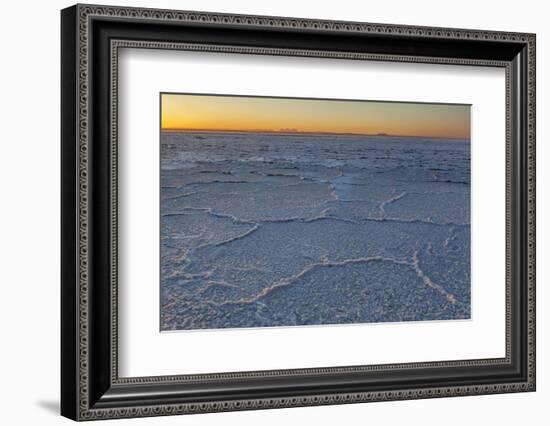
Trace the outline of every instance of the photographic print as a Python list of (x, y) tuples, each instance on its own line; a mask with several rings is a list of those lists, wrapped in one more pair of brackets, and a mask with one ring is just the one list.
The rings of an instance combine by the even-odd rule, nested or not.
[(228, 95), (160, 93), (160, 326), (162, 331), (349, 324), (470, 319), (471, 312), (470, 247), (470, 105), (353, 100), (259, 97)]

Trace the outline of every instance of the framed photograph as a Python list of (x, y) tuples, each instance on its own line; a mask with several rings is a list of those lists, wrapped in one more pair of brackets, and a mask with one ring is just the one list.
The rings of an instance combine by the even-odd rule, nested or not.
[(86, 420), (515, 392), (535, 390), (535, 34), (84, 5), (77, 5), (61, 11), (62, 89), (62, 305), (61, 413), (69, 419)]

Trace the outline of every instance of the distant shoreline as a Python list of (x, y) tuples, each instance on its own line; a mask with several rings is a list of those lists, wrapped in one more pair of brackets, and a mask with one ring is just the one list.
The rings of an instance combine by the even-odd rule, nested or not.
[(161, 133), (190, 133), (225, 134), (262, 134), (286, 136), (303, 136), (307, 137), (320, 136), (337, 136), (360, 137), (377, 137), (400, 138), (433, 139), (440, 139), (452, 141), (470, 141), (471, 138), (458, 138), (439, 136), (409, 135), (398, 135), (382, 133), (373, 133), (369, 134), (363, 133), (345, 133), (323, 132), (290, 132), (282, 131), (260, 130), (254, 131), (232, 130), (221, 130), (199, 129), (161, 129)]

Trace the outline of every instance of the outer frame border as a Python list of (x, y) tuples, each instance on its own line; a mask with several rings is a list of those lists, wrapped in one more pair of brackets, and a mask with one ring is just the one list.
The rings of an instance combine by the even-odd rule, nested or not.
[[(77, 206), (75, 250), (77, 254), (75, 315), (77, 322), (75, 331), (77, 344), (74, 407), (68, 410), (69, 416), (78, 420), (168, 415), (176, 414), (348, 403), (357, 402), (410, 399), (526, 391), (535, 390), (535, 131), (535, 38), (533, 34), (362, 23), (256, 16), (86, 5), (77, 5), (77, 49), (76, 80), (78, 109), (75, 113), (77, 140), (75, 173), (78, 181), (76, 199)], [(321, 31), (353, 32), (391, 35), (395, 34), (426, 38), (438, 38), (513, 42), (525, 45), (527, 49), (527, 98), (525, 107), (527, 134), (527, 177), (525, 199), (527, 206), (527, 298), (525, 302), (527, 311), (527, 381), (475, 386), (458, 386), (355, 393), (335, 393), (320, 395), (232, 400), (198, 403), (181, 403), (122, 408), (91, 408), (89, 392), (89, 297), (89, 185), (88, 106), (89, 92), (89, 23), (93, 17), (136, 19), (143, 21), (166, 21), (247, 26), (266, 28), (288, 28)], [(116, 350), (114, 350), (111, 377), (114, 383), (158, 383), (180, 381), (182, 376), (118, 379), (116, 365)], [(474, 64), (470, 60), (436, 58), (427, 58), (422, 62)], [(339, 57), (342, 53), (321, 52), (317, 55), (305, 52), (293, 53), (310, 56)], [(280, 370), (261, 374), (302, 374), (305, 370)], [(111, 168), (112, 193), (116, 199), (116, 167)], [(286, 49), (264, 49), (263, 54), (290, 54)], [(507, 145), (507, 207), (509, 207), (509, 185), (510, 175)], [(373, 368), (414, 368), (416, 365), (396, 364)], [(112, 42), (111, 49), (126, 45), (133, 46), (131, 41)], [(116, 336), (116, 310), (111, 312), (113, 318), (111, 336)], [(390, 55), (370, 55), (372, 60), (391, 60)], [(116, 238), (111, 239), (111, 255), (116, 258)], [(182, 48), (157, 42), (156, 48)], [(507, 214), (507, 253), (509, 253), (509, 218)], [(112, 262), (111, 276), (116, 277), (116, 262)], [(116, 291), (113, 291), (111, 308), (116, 307)], [(392, 60), (407, 61), (411, 57), (396, 57)], [(245, 53), (246, 48), (240, 47), (234, 53)], [(484, 64), (490, 66), (503, 66), (496, 62)], [(116, 236), (116, 220), (111, 235)], [(509, 274), (509, 258), (507, 254), (507, 278)], [(507, 92), (507, 112), (509, 109), (509, 97)], [(507, 67), (507, 87), (510, 72)], [(116, 118), (116, 107), (112, 112)], [(320, 372), (330, 372), (328, 368)], [(112, 137), (116, 137), (116, 128)]]

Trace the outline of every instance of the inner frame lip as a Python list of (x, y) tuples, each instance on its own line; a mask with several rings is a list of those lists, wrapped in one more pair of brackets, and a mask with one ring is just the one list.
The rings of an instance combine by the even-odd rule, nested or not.
[[(507, 367), (514, 364), (509, 350), (511, 341), (509, 337), (509, 328), (507, 323), (507, 331), (506, 356), (502, 358), (489, 358), (469, 360), (418, 362), (391, 364), (359, 365), (316, 368), (304, 368), (277, 370), (264, 370), (221, 373), (188, 374), (180, 375), (136, 377), (112, 377), (112, 384), (125, 385), (134, 383), (145, 384), (152, 384), (162, 382), (171, 383), (175, 381), (194, 382), (200, 380), (218, 380), (243, 379), (261, 377), (267, 378), (275, 376), (281, 376), (290, 377), (307, 374), (331, 375), (336, 376), (356, 372), (360, 374), (368, 374), (372, 372), (381, 370), (390, 371), (421, 368), (437, 368), (439, 373), (442, 369), (462, 368), (467, 365), (473, 368), (480, 367), (501, 365)], [(129, 48), (183, 50), (197, 50), (203, 52), (222, 52), (227, 49), (229, 53), (238, 53), (241, 47), (218, 45), (212, 50), (207, 47), (190, 43), (178, 43), (168, 42), (162, 43), (139, 40), (118, 39), (114, 38), (109, 40), (112, 60), (116, 63), (119, 48)], [(501, 67), (505, 69), (507, 88), (511, 75), (511, 69), (510, 64), (504, 61), (499, 61), (474, 59), (466, 61), (459, 59), (443, 59), (431, 58), (418, 60), (415, 56), (404, 57), (400, 55), (379, 55), (361, 54), (360, 60), (384, 61), (401, 62), (416, 62), (434, 64), (463, 65)], [(277, 49), (277, 56), (302, 56), (304, 51), (292, 49), (285, 50)], [(316, 57), (321, 54), (323, 58), (332, 59), (350, 59), (337, 56), (333, 58), (313, 49), (311, 56)], [(244, 46), (242, 54), (254, 54), (259, 49)], [(262, 54), (268, 54), (269, 49), (261, 48)], [(339, 98), (310, 98), (317, 99), (337, 100)], [(160, 93), (181, 93), (165, 91)], [(363, 99), (349, 99), (359, 102)], [(481, 373), (477, 372), (477, 377), (481, 377)], [(278, 96), (261, 96), (260, 97), (278, 97)], [(241, 95), (247, 97), (251, 95)]]

